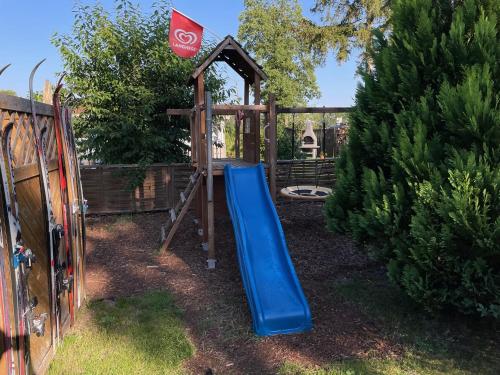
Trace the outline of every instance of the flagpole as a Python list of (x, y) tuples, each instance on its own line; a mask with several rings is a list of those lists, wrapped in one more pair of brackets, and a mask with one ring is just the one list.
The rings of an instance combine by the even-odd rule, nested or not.
[(173, 7), (171, 9), (176, 11), (178, 13), (195, 23), (201, 26), (211, 34), (221, 41), (223, 38), (221, 37), (216, 33), (207, 27), (198, 22), (194, 20), (190, 17), (183, 13)]

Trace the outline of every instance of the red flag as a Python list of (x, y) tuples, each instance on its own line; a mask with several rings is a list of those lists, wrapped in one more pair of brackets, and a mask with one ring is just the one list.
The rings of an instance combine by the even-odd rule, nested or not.
[(170, 22), (169, 39), (170, 46), (176, 55), (185, 58), (190, 58), (195, 56), (198, 52), (201, 46), (203, 31), (203, 27), (174, 9), (173, 8)]

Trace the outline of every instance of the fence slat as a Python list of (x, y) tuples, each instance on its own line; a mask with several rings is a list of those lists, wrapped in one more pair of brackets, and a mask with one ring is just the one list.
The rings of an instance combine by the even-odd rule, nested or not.
[[(81, 166), (81, 170), (83, 190), (89, 206), (88, 213), (94, 214), (129, 213), (165, 211), (175, 206), (180, 196), (180, 192), (184, 190), (193, 171), (190, 164), (175, 163), (177, 164), (154, 164), (146, 168), (144, 181), (139, 187), (131, 188), (131, 180), (138, 169), (138, 165), (99, 165)], [(277, 162), (276, 184), (278, 190), (288, 185), (311, 185), (316, 184), (328, 187), (333, 187), (335, 183), (335, 159), (316, 160), (281, 160)]]

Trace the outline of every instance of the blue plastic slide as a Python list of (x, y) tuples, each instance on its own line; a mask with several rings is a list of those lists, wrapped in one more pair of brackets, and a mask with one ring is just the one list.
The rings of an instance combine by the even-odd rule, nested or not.
[(254, 167), (239, 168), (226, 165), (224, 171), (227, 203), (234, 228), (239, 264), (245, 290), (253, 319), (253, 327), (256, 334), (264, 336), (278, 334), (296, 333), (306, 331), (312, 328), (311, 314), (305, 297), (291, 261), (282, 228), (268, 189), (263, 166), (260, 164)]

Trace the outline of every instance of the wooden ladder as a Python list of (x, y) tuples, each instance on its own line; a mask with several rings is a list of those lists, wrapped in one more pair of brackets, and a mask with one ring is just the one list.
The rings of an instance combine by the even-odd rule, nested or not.
[(161, 246), (159, 251), (162, 252), (167, 249), (175, 234), (182, 220), (186, 214), (190, 205), (196, 194), (196, 193), (200, 186), (203, 179), (201, 174), (198, 170), (190, 176), (188, 184), (184, 190), (180, 194), (180, 198), (175, 207), (169, 210), (170, 217), (166, 224), (162, 226), (161, 231), (161, 239), (160, 237)]

